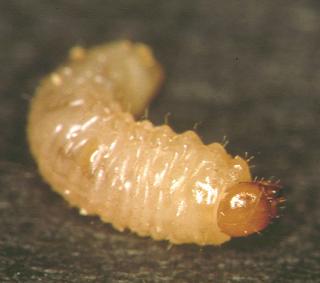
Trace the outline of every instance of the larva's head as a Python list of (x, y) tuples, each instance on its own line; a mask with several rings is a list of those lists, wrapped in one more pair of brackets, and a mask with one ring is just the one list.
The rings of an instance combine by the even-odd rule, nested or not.
[(218, 209), (218, 225), (222, 231), (232, 237), (238, 237), (245, 236), (263, 230), (278, 214), (278, 204), (283, 202), (285, 198), (277, 197), (279, 189), (278, 185), (267, 182), (243, 182), (233, 186), (227, 190), (225, 197), (222, 199)]

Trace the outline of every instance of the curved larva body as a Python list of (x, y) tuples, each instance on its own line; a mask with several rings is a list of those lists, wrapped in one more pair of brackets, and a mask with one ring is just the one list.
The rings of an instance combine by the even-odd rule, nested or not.
[(70, 62), (44, 80), (33, 99), (29, 118), (28, 135), (33, 155), (37, 161), (41, 173), (51, 186), (73, 205), (79, 207), (83, 213), (96, 214), (119, 230), (127, 228), (143, 236), (150, 236), (155, 239), (166, 239), (174, 243), (221, 244), (231, 238), (222, 232), (217, 224), (217, 211), (219, 203), (227, 188), (242, 181), (251, 181), (250, 173), (246, 162), (239, 157), (232, 158), (225, 151), (224, 147), (218, 144), (204, 145), (193, 131), (177, 134), (167, 126), (154, 127), (148, 120), (136, 122), (128, 110), (135, 114), (140, 113), (157, 88), (161, 78), (161, 70), (146, 47), (140, 44), (133, 45), (127, 42), (119, 42), (93, 49), (87, 52), (79, 48), (72, 51)]

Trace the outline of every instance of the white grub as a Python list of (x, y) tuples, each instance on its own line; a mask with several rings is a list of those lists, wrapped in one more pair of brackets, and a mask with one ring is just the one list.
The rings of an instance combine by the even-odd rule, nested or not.
[(121, 231), (127, 228), (141, 236), (149, 236), (158, 240), (169, 240), (172, 244), (190, 243), (218, 245), (229, 240), (230, 236), (222, 232), (217, 223), (219, 201), (223, 198), (226, 188), (242, 181), (251, 181), (249, 169), (246, 162), (240, 158), (232, 158), (225, 150), (224, 146), (214, 143), (206, 147), (192, 130), (182, 134), (177, 134), (167, 125), (169, 112), (165, 117), (165, 125), (156, 127), (149, 120), (135, 121), (134, 117), (143, 113), (148, 117), (147, 106), (162, 81), (162, 70), (154, 58), (150, 49), (141, 43), (135, 44), (128, 41), (120, 41), (96, 47), (87, 51), (81, 47), (73, 47), (70, 52), (70, 62), (55, 71), (50, 77), (51, 85), (44, 80), (33, 99), (28, 124), (28, 136), (31, 150), (46, 181), (72, 205), (78, 207), (82, 215), (95, 214)]

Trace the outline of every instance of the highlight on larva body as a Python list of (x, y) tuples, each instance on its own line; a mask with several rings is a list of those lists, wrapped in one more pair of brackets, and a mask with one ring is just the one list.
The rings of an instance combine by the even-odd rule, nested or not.
[(82, 214), (98, 215), (103, 221), (110, 223), (119, 230), (129, 229), (141, 236), (149, 236), (157, 240), (168, 240), (173, 243), (195, 243), (201, 245), (219, 245), (232, 237), (245, 236), (264, 229), (277, 214), (277, 205), (284, 200), (277, 197), (278, 186), (270, 182), (252, 181), (247, 161), (238, 156), (232, 158), (221, 144), (215, 143), (204, 145), (196, 133), (191, 130), (178, 135), (168, 125), (154, 126), (149, 120), (135, 120), (135, 117), (142, 113), (157, 90), (163, 78), (162, 70), (145, 44), (117, 41), (87, 50), (77, 47), (72, 49), (67, 62), (45, 78), (39, 86), (31, 103), (27, 132), (32, 153), (45, 180), (73, 206), (78, 207)]

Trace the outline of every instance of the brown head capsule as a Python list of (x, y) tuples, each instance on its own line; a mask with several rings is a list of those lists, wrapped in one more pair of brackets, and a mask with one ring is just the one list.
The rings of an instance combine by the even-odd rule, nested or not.
[(245, 236), (263, 230), (272, 220), (274, 218), (278, 216), (278, 204), (284, 202), (284, 197), (277, 197), (280, 187), (276, 184), (268, 182), (259, 181), (261, 182), (242, 182), (233, 186), (227, 190), (225, 197), (222, 199), (218, 209), (218, 225), (222, 231), (232, 237), (238, 237)]

